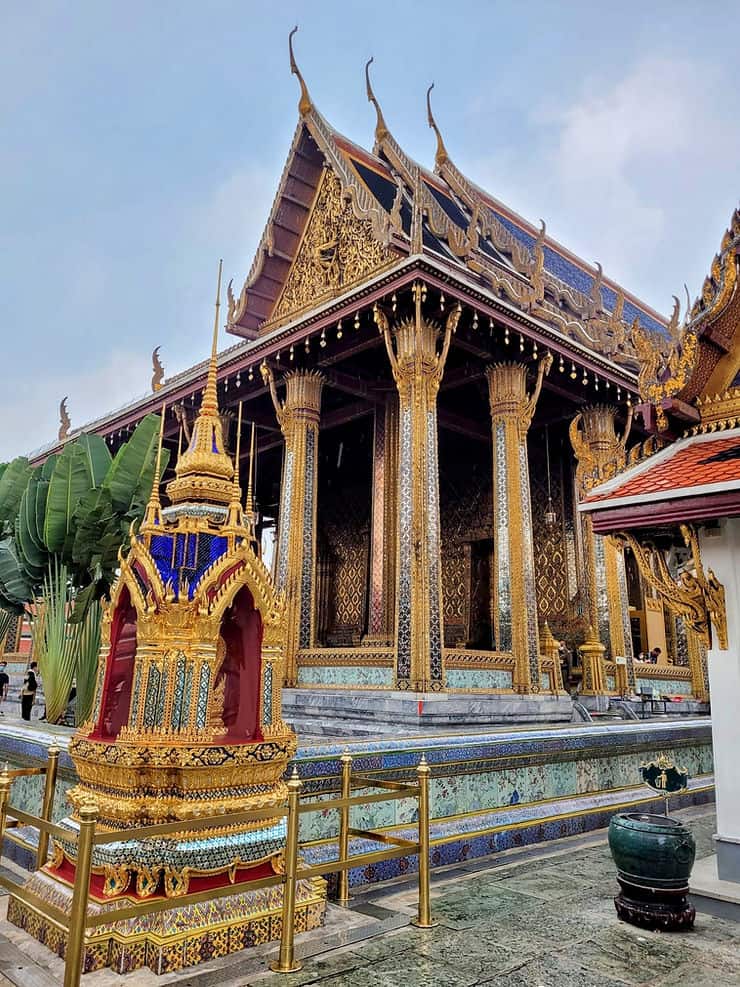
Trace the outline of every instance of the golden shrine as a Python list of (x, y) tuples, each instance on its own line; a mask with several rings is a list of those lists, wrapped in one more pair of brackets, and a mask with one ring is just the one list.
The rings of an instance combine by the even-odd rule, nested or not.
[[(110, 913), (110, 920), (87, 936), (84, 965), (87, 971), (110, 965), (121, 972), (147, 965), (160, 974), (276, 938), (282, 902), (282, 886), (237, 893), (214, 901), (177, 908), (177, 899), (185, 894), (281, 873), (287, 826), (282, 816), (189, 833), (188, 822), (205, 817), (283, 806), (288, 792), (283, 778), (296, 749), (296, 736), (280, 716), (286, 635), (285, 602), (255, 551), (250, 482), (244, 511), (238, 469), (225, 449), (215, 381), (219, 302), (217, 294), (212, 353), (202, 402), (185, 452), (178, 457), (174, 477), (166, 486), (170, 506), (161, 507), (159, 465), (143, 522), (132, 534), (105, 612), (95, 704), (90, 721), (79, 728), (69, 747), (80, 782), (67, 794), (74, 813), (61, 826), (74, 832), (89, 805), (96, 807), (99, 830), (120, 833), (120, 839), (94, 847), (90, 888), (91, 911)], [(51, 860), (27, 880), (25, 890), (71, 914), (77, 843), (54, 839)], [(63, 954), (65, 938), (25, 900), (11, 896), (7, 918)], [(326, 884), (321, 878), (299, 882), (297, 900), (298, 927), (312, 929), (323, 922)], [(172, 900), (172, 907), (141, 918), (116, 921), (116, 910), (153, 896)], [(182, 823), (181, 831), (127, 840), (127, 830), (159, 823)]]
[[(294, 58), (291, 33), (291, 68), (300, 85), (298, 125), (254, 261), (240, 288), (229, 284), (227, 329), (235, 342), (218, 356), (214, 374), (205, 363), (166, 379), (156, 350), (152, 394), (91, 425), (115, 449), (143, 415), (167, 401), (163, 441), (174, 454), (179, 434), (199, 436), (194, 413), (207, 388), (216, 391), (225, 452), (235, 455), (237, 406), (256, 429), (251, 526), (254, 544), (284, 601), (286, 639), (283, 701), (291, 721), (311, 726), (331, 707), (339, 717), (354, 707), (377, 726), (422, 725), (420, 698), (430, 722), (463, 722), (471, 703), (482, 704), (477, 723), (512, 718), (571, 719), (571, 688), (595, 703), (653, 688), (691, 702), (706, 701), (705, 648), (647, 582), (631, 548), (601, 537), (579, 505), (592, 485), (614, 473), (655, 439), (635, 409), (647, 367), (673, 361), (683, 322), (678, 302), (667, 320), (549, 236), (544, 223), (534, 226), (473, 183), (453, 162), (427, 99), (428, 121), (437, 142), (433, 170), (408, 157), (386, 122), (366, 65), (365, 85), (376, 118), (372, 151), (359, 146), (335, 130), (318, 110)], [(172, 520), (194, 492), (179, 466), (177, 478), (168, 477)], [(129, 563), (146, 572), (144, 551), (158, 551), (150, 517)], [(598, 667), (581, 659), (581, 645), (602, 644)], [(226, 488), (217, 487), (221, 513), (230, 514)], [(640, 662), (640, 655), (659, 647), (658, 663)], [(214, 476), (229, 484), (226, 456)]]

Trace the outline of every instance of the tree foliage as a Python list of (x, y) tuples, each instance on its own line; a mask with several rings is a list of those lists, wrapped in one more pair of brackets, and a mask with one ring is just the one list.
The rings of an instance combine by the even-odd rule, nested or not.
[[(155, 469), (160, 417), (148, 414), (113, 458), (102, 437), (84, 434), (65, 445), (61, 453), (49, 457), (42, 467), (32, 468), (24, 456), (0, 466), (0, 611), (31, 614), (34, 636), (48, 700), (51, 693), (53, 714), (46, 713), (50, 722), (65, 709), (73, 677), (77, 680), (82, 712), (91, 705), (95, 679), (100, 630), (100, 609), (97, 601), (109, 590), (117, 570), (119, 549), (126, 543), (132, 523), (141, 520), (151, 489)], [(168, 462), (168, 451), (162, 450), (162, 473)]]

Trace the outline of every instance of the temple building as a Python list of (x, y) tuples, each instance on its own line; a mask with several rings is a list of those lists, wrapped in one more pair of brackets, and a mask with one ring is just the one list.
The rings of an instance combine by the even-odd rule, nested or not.
[(641, 416), (657, 440), (636, 463), (594, 487), (580, 506), (596, 533), (614, 538), (633, 553), (644, 579), (709, 656), (706, 689), (712, 691), (712, 726), (717, 807), (716, 854), (699, 862), (692, 878), (692, 894), (705, 912), (740, 918), (740, 785), (738, 781), (737, 752), (740, 735), (737, 707), (740, 690), (740, 580), (737, 573), (740, 544), (740, 297), (738, 270), (740, 254), (740, 210), (735, 211), (672, 359), (664, 363), (654, 357), (644, 360), (640, 374)]
[[(363, 696), (369, 704), (378, 693), (483, 697), (540, 703), (546, 719), (571, 718), (568, 689), (578, 682), (583, 697), (609, 697), (650, 689), (704, 702), (707, 696), (705, 643), (664, 602), (645, 577), (632, 548), (604, 537), (578, 505), (591, 488), (661, 441), (634, 412), (645, 367), (670, 359), (682, 328), (678, 301), (669, 321), (583, 261), (489, 195), (456, 167), (427, 101), (428, 121), (437, 143), (433, 171), (408, 157), (388, 127), (366, 69), (367, 94), (377, 121), (372, 150), (361, 148), (334, 130), (314, 103), (290, 49), (291, 66), (300, 86), (299, 119), (267, 223), (250, 270), (228, 286), (228, 330), (235, 342), (218, 356), (217, 389), (227, 453), (234, 454), (236, 405), (256, 427), (255, 530), (264, 560), (287, 604), (286, 704), (301, 705), (289, 692)], [(104, 436), (114, 451), (144, 415), (166, 403), (165, 442), (174, 453), (181, 435), (188, 442), (207, 376), (207, 363), (165, 380), (156, 350), (152, 394), (85, 427)], [(640, 663), (640, 653), (660, 647), (658, 664)], [(565, 641), (570, 660), (562, 662), (557, 641)], [(59, 447), (56, 443), (36, 454), (35, 463)]]

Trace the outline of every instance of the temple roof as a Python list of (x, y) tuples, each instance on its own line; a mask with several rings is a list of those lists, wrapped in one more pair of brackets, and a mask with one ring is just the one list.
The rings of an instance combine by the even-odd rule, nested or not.
[(671, 497), (695, 496), (718, 490), (740, 489), (740, 429), (734, 429), (720, 436), (710, 434), (693, 436), (677, 441), (660, 452), (594, 489), (584, 500), (583, 510), (593, 510), (595, 505), (612, 506), (651, 502)]
[[(301, 84), (300, 118), (268, 221), (251, 268), (237, 298), (229, 287), (229, 332), (250, 338), (298, 314), (279, 304), (288, 277), (297, 259), (327, 168), (340, 180), (342, 200), (351, 203), (353, 216), (368, 223), (375, 240), (387, 251), (386, 266), (412, 255), (425, 255), (478, 278), (482, 285), (610, 358), (620, 352), (637, 363), (629, 341), (629, 326), (635, 323), (664, 340), (677, 328), (603, 275), (599, 265), (592, 267), (548, 236), (543, 223), (539, 230), (468, 179), (452, 162), (429, 108), (429, 121), (438, 138), (434, 172), (410, 158), (392, 136), (367, 77), (368, 96), (377, 113), (374, 150), (363, 149), (333, 129), (315, 107), (291, 54), (291, 65)], [(351, 273), (344, 272), (342, 288), (352, 287)], [(360, 284), (367, 274), (364, 270), (354, 283)], [(333, 245), (327, 240), (327, 258)]]
[(736, 209), (722, 238), (719, 254), (714, 257), (700, 295), (692, 306), (685, 324), (676, 341), (676, 346), (667, 358), (663, 358), (647, 340), (643, 342), (639, 331), (632, 336), (642, 363), (639, 378), (640, 393), (644, 402), (656, 411), (655, 427), (659, 431), (669, 431), (669, 417), (684, 427), (686, 422), (705, 421), (708, 412), (716, 416), (718, 404), (722, 403), (727, 416), (731, 416), (730, 404), (734, 403), (740, 409), (740, 397), (735, 391), (740, 378), (740, 289), (738, 275), (740, 260), (740, 210)]

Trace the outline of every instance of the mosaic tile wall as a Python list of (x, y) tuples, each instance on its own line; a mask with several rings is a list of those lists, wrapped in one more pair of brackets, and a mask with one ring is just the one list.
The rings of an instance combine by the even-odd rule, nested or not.
[(457, 689), (467, 690), (472, 689), (490, 690), (497, 689), (503, 689), (508, 690), (512, 688), (512, 671), (505, 669), (448, 669), (446, 676), (447, 687), (452, 690)]
[(658, 693), (672, 695), (692, 695), (692, 684), (690, 680), (682, 679), (671, 679), (649, 678), (638, 676), (637, 681), (638, 691), (642, 691), (647, 692), (653, 689)]
[[(340, 754), (348, 747), (354, 757), (354, 769), (365, 775), (413, 780), (422, 753), (432, 768), (430, 792), (433, 833), (465, 834), (481, 827), (476, 815), (488, 812), (486, 827), (509, 821), (513, 811), (518, 817), (566, 814), (551, 833), (539, 833), (539, 839), (568, 834), (568, 814), (578, 820), (584, 811), (608, 814), (610, 802), (619, 802), (623, 790), (639, 786), (639, 765), (667, 752), (698, 786), (709, 784), (712, 768), (711, 727), (708, 719), (666, 723), (615, 724), (564, 728), (556, 731), (539, 730), (354, 742), (301, 747), (294, 762), (304, 783), (304, 792), (318, 799), (339, 793)], [(53, 740), (65, 748), (71, 731), (46, 734), (39, 730), (23, 730), (0, 726), (0, 758), (12, 765), (38, 763)], [(355, 807), (352, 813), (352, 825), (361, 829), (414, 823), (416, 815), (416, 800), (402, 799), (396, 802)], [(305, 841), (331, 840), (337, 833), (337, 812), (326, 810), (301, 817), (301, 839)], [(18, 779), (13, 784), (11, 803), (34, 813), (39, 809), (42, 783), (39, 777)], [(74, 783), (72, 762), (64, 749), (60, 759), (61, 774), (54, 811), (56, 821), (65, 815), (64, 793)]]
[(394, 668), (347, 666), (299, 666), (298, 673), (298, 686), (342, 687), (355, 686), (365, 688), (391, 688), (395, 682)]

